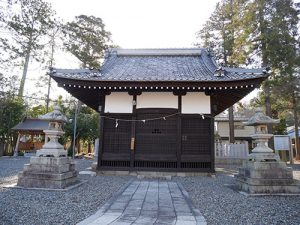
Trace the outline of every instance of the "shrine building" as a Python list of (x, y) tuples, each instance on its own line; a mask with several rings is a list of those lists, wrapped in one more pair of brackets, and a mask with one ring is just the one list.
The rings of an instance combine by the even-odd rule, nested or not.
[(234, 104), (260, 85), (268, 76), (266, 69), (251, 69), (231, 68), (218, 66), (208, 49), (192, 48), (190, 49), (109, 49), (102, 66), (99, 70), (79, 69), (51, 69), (50, 75), (57, 83), (72, 95), (87, 105), (100, 113), (100, 123), (98, 163), (98, 170), (158, 171), (191, 172), (214, 172), (214, 117), (218, 114)]

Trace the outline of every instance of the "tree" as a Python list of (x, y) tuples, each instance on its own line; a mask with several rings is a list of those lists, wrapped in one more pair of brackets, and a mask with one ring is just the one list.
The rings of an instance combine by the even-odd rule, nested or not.
[(67, 23), (63, 28), (63, 32), (65, 35), (64, 45), (67, 51), (74, 55), (81, 63), (81, 67), (86, 67), (92, 69), (98, 69), (100, 66), (100, 61), (104, 56), (105, 52), (109, 47), (111, 33), (105, 30), (105, 26), (101, 18), (96, 17), (92, 16), (80, 15), (75, 18), (75, 21)]
[(0, 131), (0, 143), (6, 144), (6, 150), (10, 147), (14, 146), (16, 139), (16, 135), (10, 129), (17, 124), (23, 119), (24, 115), (25, 104), (24, 104), (23, 100), (15, 96), (15, 90), (14, 82), (10, 79), (6, 77), (2, 74), (0, 74)]
[[(65, 36), (64, 43), (66, 50), (75, 56), (81, 63), (81, 67), (85, 68), (94, 69), (99, 69), (101, 63), (101, 59), (103, 59), (106, 51), (110, 46), (110, 39), (111, 33), (105, 30), (105, 26), (101, 18), (99, 18), (92, 16), (80, 15), (75, 18), (75, 21), (67, 23), (62, 30)], [(80, 145), (80, 139), (85, 140), (90, 144), (98, 135), (98, 126), (94, 126), (98, 124), (98, 119), (96, 119), (98, 115), (94, 111), (91, 115), (91, 112), (88, 113), (80, 112), (78, 116), (76, 133), (75, 137)], [(66, 134), (74, 141), (73, 135), (72, 137), (74, 124), (68, 124), (66, 127), (68, 131)], [(72, 116), (75, 122), (74, 114), (75, 116), (75, 107)], [(82, 106), (82, 103), (78, 101), (78, 105)]]
[[(58, 41), (62, 38), (61, 35), (62, 35), (61, 30), (61, 23), (57, 21), (56, 22), (56, 27), (52, 30), (47, 33), (50, 33), (46, 36), (47, 40), (47, 44), (45, 45), (44, 52), (44, 58), (46, 63), (46, 67), (45, 69), (53, 68), (53, 67), (55, 63), (55, 57), (54, 55), (57, 50), (61, 47), (61, 42)], [(45, 96), (46, 108), (46, 112), (49, 112), (50, 102), (51, 80), (51, 76), (47, 73), (40, 75), (38, 82), (37, 80), (36, 84), (35, 84), (37, 88), (41, 88), (46, 89), (47, 87), (47, 93)], [(44, 92), (41, 92), (41, 95), (44, 95)]]
[[(76, 142), (77, 148), (80, 149), (80, 141), (87, 142), (89, 148), (91, 147), (90, 146), (93, 142), (98, 136), (99, 132), (99, 117), (98, 113), (97, 113), (90, 108), (86, 106), (82, 106), (77, 116), (77, 127), (75, 136), (77, 141)], [(72, 119), (72, 123), (69, 123), (65, 125), (65, 140), (71, 140), (71, 147), (74, 140), (73, 141), (74, 124), (75, 118), (74, 118), (76, 107), (73, 107), (72, 110), (68, 111), (67, 114)]]
[[(232, 66), (244, 63), (246, 57), (240, 57), (243, 55), (240, 51), (239, 57), (235, 57), (234, 52), (234, 44), (235, 38), (238, 28), (239, 23), (236, 19), (236, 13), (240, 13), (241, 1), (233, 0), (224, 0), (216, 5), (216, 9), (200, 31), (199, 31), (198, 35), (202, 40), (201, 45), (205, 47), (210, 48), (214, 51), (216, 58), (222, 65), (227, 66)], [(229, 120), (229, 142), (234, 144), (234, 123), (233, 106), (228, 108)]]
[[(296, 124), (298, 120), (298, 101), (299, 85), (295, 83), (295, 78), (299, 64), (299, 57), (297, 51), (299, 43), (298, 28), (299, 19), (297, 15), (297, 10), (294, 8), (292, 0), (238, 0), (227, 1), (223, 0), (217, 7), (216, 10), (211, 17), (202, 30), (201, 34), (204, 39), (207, 46), (213, 46), (216, 50), (217, 54), (217, 58), (223, 55), (227, 56), (227, 62), (232, 65), (249, 65), (267, 67), (271, 67), (272, 71), (271, 75), (268, 80), (263, 83), (263, 92), (261, 92), (260, 100), (264, 100), (267, 115), (273, 117), (281, 114), (279, 108), (282, 105), (290, 105), (289, 110), (293, 112)], [(222, 51), (226, 46), (230, 46), (229, 51)], [(272, 126), (268, 126), (269, 133), (272, 133)], [(279, 107), (278, 109), (271, 109), (271, 102), (273, 107)], [(223, 37), (222, 34), (222, 28), (228, 31), (223, 33)], [(224, 25), (224, 18), (229, 22)], [(284, 86), (287, 88), (285, 92), (283, 87)]]
[[(272, 81), (275, 76), (280, 76), (287, 73), (291, 74), (292, 69), (295, 65), (295, 47), (297, 43), (297, 25), (299, 21), (297, 15), (297, 11), (293, 6), (293, 0), (255, 0), (253, 1), (248, 1), (245, 6), (245, 13), (240, 18), (243, 22), (241, 25), (241, 33), (238, 38), (237, 44), (235, 48), (243, 47), (243, 48), (248, 50), (247, 54), (252, 58), (252, 62), (256, 60), (256, 61), (260, 62), (262, 67), (270, 66), (273, 72), (269, 80), (265, 81), (262, 86), (264, 91), (265, 98), (266, 114), (272, 118), (271, 99), (271, 92), (274, 87), (272, 87)], [(269, 133), (272, 133), (272, 126), (268, 126)]]
[(42, 42), (44, 37), (55, 25), (54, 17), (55, 13), (52, 9), (50, 4), (40, 0), (17, 0), (13, 1), (9, 1), (10, 5), (9, 9), (2, 18), (1, 22), (4, 27), (10, 34), (10, 36), (5, 38), (3, 37), (0, 38), (1, 47), (7, 52), (8, 52), (6, 60), (10, 61), (13, 60), (21, 60), (21, 65), (23, 69), (21, 81), (18, 94), (19, 96), (23, 96), (25, 82), (26, 80), (27, 72), (30, 60), (32, 58), (38, 61), (42, 59), (39, 54), (44, 45)]
[[(253, 52), (257, 52), (261, 57), (262, 66), (270, 65), (273, 72), (271, 77), (263, 85), (264, 95), (267, 115), (272, 117), (277, 115), (271, 114), (280, 109), (271, 110), (271, 101), (272, 103), (272, 107), (279, 106), (276, 102), (284, 100), (286, 105), (289, 105), (288, 109), (292, 111), (294, 115), (295, 124), (298, 124), (297, 102), (297, 98), (295, 94), (299, 89), (299, 85), (297, 88), (297, 80), (295, 70), (299, 65), (299, 57), (297, 53), (297, 48), (299, 48), (299, 44), (298, 27), (299, 19), (297, 15), (297, 10), (294, 8), (292, 0), (267, 0), (261, 1), (256, 0), (251, 6), (252, 10), (248, 12), (257, 12), (258, 25), (254, 25), (255, 21), (255, 15), (252, 21), (252, 31), (257, 31), (251, 40), (256, 44), (252, 46)], [(298, 149), (299, 154), (298, 158), (300, 158), (300, 154), (299, 143), (296, 143), (296, 149)], [(268, 128), (272, 134), (272, 128), (270, 125)], [(259, 28), (254, 28), (255, 26)]]

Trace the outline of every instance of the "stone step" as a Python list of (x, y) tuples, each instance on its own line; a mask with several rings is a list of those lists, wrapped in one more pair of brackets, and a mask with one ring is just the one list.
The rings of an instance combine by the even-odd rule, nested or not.
[(58, 180), (42, 179), (37, 179), (26, 177), (22, 177), (18, 179), (18, 181), (17, 185), (22, 187), (31, 188), (44, 188), (59, 189), (63, 189), (76, 183), (77, 181), (78, 183), (77, 177), (72, 177), (67, 179), (56, 181)]
[(236, 178), (237, 181), (247, 183), (248, 185), (267, 186), (272, 186), (270, 185), (279, 186), (288, 186), (290, 185), (295, 186), (299, 185), (298, 181), (297, 180), (289, 179), (263, 179), (247, 178), (237, 175)]
[(269, 185), (256, 185), (250, 184), (241, 180), (237, 179), (236, 182), (237, 187), (241, 190), (250, 194), (299, 194), (300, 192), (300, 186), (296, 184), (290, 185), (273, 185), (275, 184)]
[(24, 171), (29, 172), (33, 172), (33, 171), (37, 172), (46, 173), (50, 172), (55, 173), (64, 173), (70, 171), (75, 171), (75, 164), (71, 164), (57, 165), (56, 166), (47, 164), (48, 165), (38, 164), (25, 164), (24, 167)]
[(30, 160), (30, 164), (48, 165), (60, 165), (69, 164), (73, 162), (71, 158), (67, 157), (31, 157)]
[(239, 174), (242, 176), (250, 178), (265, 179), (293, 179), (293, 174), (292, 170), (285, 168), (287, 169), (282, 169), (264, 170), (251, 170), (247, 168), (242, 168), (240, 169), (239, 170)]
[(59, 181), (71, 178), (72, 177), (76, 177), (78, 173), (77, 171), (71, 171), (64, 173), (43, 173), (31, 171), (24, 171), (18, 174), (18, 178), (26, 177), (28, 179), (35, 179), (46, 180), (50, 180)]

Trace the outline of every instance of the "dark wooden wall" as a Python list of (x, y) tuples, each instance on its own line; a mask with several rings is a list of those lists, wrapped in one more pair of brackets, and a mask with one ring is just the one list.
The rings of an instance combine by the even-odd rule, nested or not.
[[(98, 163), (98, 169), (103, 170), (141, 170), (164, 171), (192, 171), (214, 172), (214, 146), (213, 141), (214, 119), (206, 114), (204, 120), (200, 114), (180, 114), (178, 109), (134, 109), (133, 114), (101, 114), (110, 118), (102, 118), (102, 126), (103, 132), (100, 138), (100, 149)], [(138, 120), (147, 120), (145, 123), (141, 121), (126, 121), (118, 120), (116, 127), (116, 120), (111, 118), (115, 118), (129, 120), (135, 119)], [(178, 113), (175, 115), (164, 119), (163, 116)], [(161, 117), (159, 120), (150, 120)]]

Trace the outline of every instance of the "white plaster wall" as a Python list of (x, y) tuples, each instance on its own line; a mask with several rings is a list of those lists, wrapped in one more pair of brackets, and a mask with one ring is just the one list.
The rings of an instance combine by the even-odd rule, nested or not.
[(155, 93), (147, 92), (141, 93), (143, 94), (137, 96), (137, 108), (178, 108), (178, 96), (173, 95), (173, 93), (165, 92), (153, 92)]
[(133, 97), (127, 93), (119, 92), (114, 92), (109, 95), (106, 95), (105, 98), (105, 113), (132, 113), (132, 109), (133, 105), (132, 106)]
[(206, 96), (205, 93), (201, 92), (190, 92), (183, 96), (182, 97), (182, 113), (186, 114), (201, 113), (205, 114), (209, 114), (211, 113), (210, 106), (210, 96)]
[[(255, 131), (253, 126), (244, 126), (242, 122), (238, 121), (235, 121), (234, 123), (235, 129), (234, 127), (235, 136), (238, 137), (250, 137)], [(217, 128), (218, 134), (222, 137), (229, 137), (229, 122), (227, 121), (218, 121), (217, 124)], [(244, 128), (242, 129), (240, 129), (236, 128), (236, 124)]]

